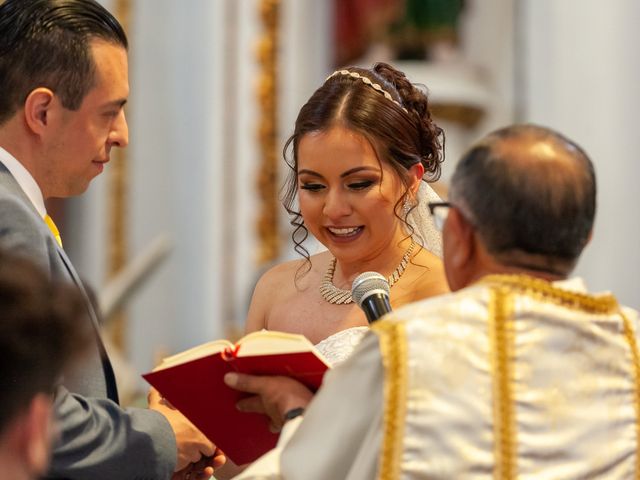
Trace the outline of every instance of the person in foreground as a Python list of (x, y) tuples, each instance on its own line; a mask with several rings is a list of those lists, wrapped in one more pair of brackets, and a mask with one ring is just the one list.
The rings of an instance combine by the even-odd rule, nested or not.
[(91, 334), (88, 323), (82, 320), (86, 313), (82, 299), (77, 290), (69, 286), (51, 282), (48, 276), (27, 259), (0, 251), (0, 470), (2, 478), (14, 480), (34, 480), (44, 474), (48, 462), (51, 443), (55, 429), (52, 419), (53, 391), (65, 365), (80, 360), (83, 348)]
[(638, 476), (639, 454), (640, 362), (638, 346), (638, 312), (620, 306), (612, 294), (588, 294), (582, 281), (569, 276), (591, 235), (596, 205), (595, 171), (585, 152), (572, 141), (547, 128), (525, 125), (508, 127), (490, 134), (463, 156), (451, 180), (449, 201), (431, 204), (434, 213), (445, 218), (443, 235), (444, 261), (447, 278), (454, 293), (408, 305), (380, 319), (347, 361), (327, 374), (323, 386), (310, 404), (310, 394), (289, 378), (228, 375), (228, 384), (260, 396), (243, 400), (245, 409), (267, 412), (273, 423), (282, 425), (285, 417), (308, 405), (305, 415), (286, 424), (278, 448), (249, 467), (239, 478), (329, 479), (416, 478), (543, 478), (566, 479), (591, 478), (626, 479)]
[[(68, 197), (83, 193), (92, 179), (103, 171), (113, 147), (126, 147), (129, 133), (123, 108), (129, 94), (126, 35), (117, 20), (94, 0), (6, 0), (0, 7), (0, 171), (0, 246), (29, 256), (53, 277), (74, 282), (84, 299), (94, 333), (87, 358), (73, 369), (65, 372), (64, 383), (56, 392), (55, 408), (60, 434), (54, 448), (48, 476), (65, 478), (120, 479), (167, 479), (177, 470), (189, 469), (204, 456), (214, 456), (216, 448), (180, 414), (162, 403), (156, 391), (151, 394), (151, 409), (123, 409), (119, 406), (114, 375), (100, 337), (97, 315), (72, 265), (64, 252), (59, 234), (46, 212), (44, 200), (51, 197)], [(220, 463), (220, 458), (209, 463)]]
[[(278, 265), (266, 272), (257, 284), (247, 318), (246, 332), (264, 329), (301, 333), (310, 339), (331, 362), (343, 361), (368, 328), (365, 316), (351, 298), (351, 283), (359, 273), (374, 270), (389, 278), (391, 289), (390, 301), (393, 307), (448, 291), (440, 258), (441, 236), (433, 224), (426, 203), (440, 199), (426, 182), (438, 180), (442, 158), (443, 131), (432, 121), (427, 95), (391, 65), (379, 63), (368, 69), (351, 67), (336, 71), (313, 94), (299, 112), (293, 133), (285, 146), (285, 160), (291, 147), (290, 171), (283, 202), (292, 219), (295, 249), (306, 258)], [(327, 250), (310, 257), (303, 243), (310, 232)]]

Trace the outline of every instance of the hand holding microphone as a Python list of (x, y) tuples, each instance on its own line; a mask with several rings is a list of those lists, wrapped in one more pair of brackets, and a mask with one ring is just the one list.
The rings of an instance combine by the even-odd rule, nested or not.
[(387, 279), (378, 272), (368, 271), (357, 276), (352, 283), (352, 298), (363, 310), (370, 324), (391, 311), (390, 300), (389, 302), (390, 288)]

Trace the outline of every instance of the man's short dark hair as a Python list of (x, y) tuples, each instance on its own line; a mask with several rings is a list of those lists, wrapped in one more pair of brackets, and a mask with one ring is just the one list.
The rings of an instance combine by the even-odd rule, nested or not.
[(0, 433), (21, 410), (26, 408), (37, 393), (52, 393), (65, 365), (82, 351), (91, 337), (91, 323), (87, 316), (86, 306), (77, 289), (70, 285), (55, 283), (29, 260), (0, 250)]
[(49, 88), (60, 97), (63, 107), (72, 110), (78, 110), (85, 96), (95, 84), (95, 66), (90, 47), (90, 41), (98, 39), (127, 48), (128, 42), (124, 31), (118, 22), (107, 10), (94, 0), (6, 0), (0, 7), (0, 125), (8, 120), (24, 103), (29, 93), (39, 87)]
[(532, 125), (515, 125), (494, 132), (464, 155), (457, 167), (451, 182), (451, 201), (462, 203), (489, 252), (496, 255), (512, 251), (519, 251), (567, 261), (576, 261), (591, 234), (596, 210), (596, 185), (594, 167), (584, 150), (573, 141), (548, 128)]

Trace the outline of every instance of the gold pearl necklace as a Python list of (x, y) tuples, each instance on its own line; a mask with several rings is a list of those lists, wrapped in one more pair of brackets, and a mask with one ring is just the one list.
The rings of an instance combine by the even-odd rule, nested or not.
[[(333, 284), (333, 278), (336, 266), (336, 258), (332, 257), (326, 272), (320, 285), (319, 290), (322, 296), (328, 303), (341, 305), (353, 303), (350, 290), (340, 289)], [(415, 245), (413, 240), (404, 254), (400, 263), (388, 278), (389, 287), (393, 286), (401, 277), (405, 270)]]

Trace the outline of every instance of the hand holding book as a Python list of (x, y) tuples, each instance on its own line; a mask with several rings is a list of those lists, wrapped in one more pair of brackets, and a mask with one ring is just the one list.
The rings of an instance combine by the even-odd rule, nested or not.
[[(187, 467), (198, 458), (202, 455), (206, 457), (213, 457), (217, 450), (215, 445), (188, 420), (183, 414), (164, 402), (158, 391), (152, 388), (149, 392), (148, 397), (149, 408), (162, 414), (170, 424), (175, 436), (178, 453), (176, 466), (176, 470), (181, 470)], [(218, 466), (225, 462), (222, 460)]]
[(230, 388), (224, 382), (224, 375), (231, 372), (259, 375), (290, 377), (304, 385), (311, 393), (321, 386), (323, 376), (330, 365), (304, 336), (266, 330), (251, 333), (234, 344), (225, 340), (220, 340), (204, 344), (167, 358), (152, 372), (142, 376), (215, 444), (236, 464), (248, 463), (275, 446), (278, 436), (270, 430), (270, 420), (262, 414), (241, 412), (235, 405), (249, 395)]
[(289, 377), (275, 376), (258, 376), (234, 373), (227, 373), (224, 378), (226, 384), (237, 390), (256, 395), (241, 400), (236, 404), (240, 411), (263, 414), (270, 418), (270, 430), (278, 433), (286, 420), (286, 413), (300, 408), (304, 409), (312, 400), (314, 393), (301, 383)]

